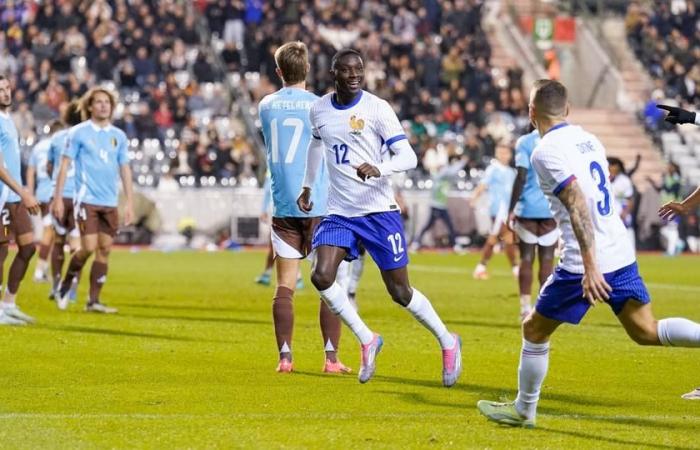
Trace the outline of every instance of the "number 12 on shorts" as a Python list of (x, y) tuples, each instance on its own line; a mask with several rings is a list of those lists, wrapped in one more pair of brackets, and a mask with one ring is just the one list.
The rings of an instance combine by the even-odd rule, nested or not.
[(386, 239), (391, 243), (393, 252), (395, 255), (402, 254), (404, 250), (401, 233), (390, 234)]

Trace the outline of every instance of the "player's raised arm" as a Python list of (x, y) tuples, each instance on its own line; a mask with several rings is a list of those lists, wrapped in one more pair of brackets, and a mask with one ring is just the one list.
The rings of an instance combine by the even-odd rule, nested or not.
[(607, 300), (612, 289), (608, 284), (599, 270), (596, 261), (596, 255), (594, 231), (590, 212), (586, 200), (575, 179), (573, 179), (560, 190), (557, 196), (569, 213), (573, 230), (579, 245), (584, 266), (584, 274), (582, 282), (584, 295), (593, 307), (597, 300)]

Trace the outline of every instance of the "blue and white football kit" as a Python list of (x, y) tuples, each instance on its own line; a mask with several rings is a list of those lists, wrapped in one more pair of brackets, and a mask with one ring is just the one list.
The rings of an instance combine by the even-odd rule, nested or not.
[(581, 281), (584, 270), (582, 257), (568, 211), (556, 195), (575, 179), (589, 206), (595, 237), (597, 261), (600, 270), (613, 289), (609, 303), (615, 313), (619, 313), (626, 302), (631, 299), (645, 304), (651, 299), (638, 272), (635, 254), (616, 208), (611, 187), (605, 149), (598, 139), (578, 126), (563, 123), (552, 128), (542, 138), (532, 155), (532, 164), (537, 173), (543, 191), (550, 201), (552, 210), (561, 230), (564, 244), (559, 264), (554, 273), (544, 285), (535, 308), (540, 314), (551, 319), (576, 324), (580, 322), (590, 306), (583, 296)]

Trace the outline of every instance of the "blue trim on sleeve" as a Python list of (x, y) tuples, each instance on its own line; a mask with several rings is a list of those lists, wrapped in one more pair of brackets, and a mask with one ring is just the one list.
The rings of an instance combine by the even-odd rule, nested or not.
[(401, 135), (397, 135), (387, 140), (386, 143), (387, 147), (390, 147), (392, 144), (401, 140), (407, 139), (407, 136), (404, 134), (399, 134)]
[(565, 122), (562, 122), (552, 127), (548, 130), (545, 132), (543, 136), (551, 132), (564, 127), (569, 126), (569, 123)]
[(346, 110), (351, 108), (357, 104), (358, 104), (362, 97), (364, 91), (361, 90), (350, 103), (346, 105), (342, 105), (336, 102), (336, 93), (333, 93), (331, 97), (331, 101), (332, 105), (335, 109), (342, 110)]
[(572, 182), (576, 180), (576, 179), (575, 175), (571, 175), (563, 181), (553, 190), (553, 195), (557, 195), (567, 186)]

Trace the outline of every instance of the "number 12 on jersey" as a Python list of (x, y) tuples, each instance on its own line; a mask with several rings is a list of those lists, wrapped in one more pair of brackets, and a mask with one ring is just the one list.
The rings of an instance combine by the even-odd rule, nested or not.
[(348, 157), (348, 146), (345, 144), (337, 144), (332, 146), (335, 153), (336, 164), (350, 164)]

